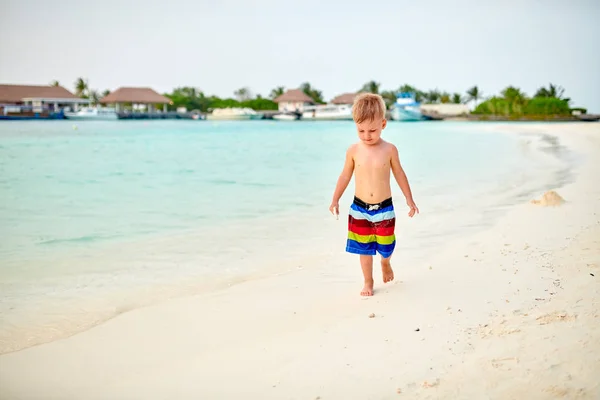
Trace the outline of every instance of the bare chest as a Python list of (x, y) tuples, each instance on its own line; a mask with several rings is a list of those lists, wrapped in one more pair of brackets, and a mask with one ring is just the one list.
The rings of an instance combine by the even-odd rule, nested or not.
[(357, 170), (366, 171), (385, 171), (390, 169), (390, 160), (382, 154), (359, 154), (355, 159), (355, 166)]

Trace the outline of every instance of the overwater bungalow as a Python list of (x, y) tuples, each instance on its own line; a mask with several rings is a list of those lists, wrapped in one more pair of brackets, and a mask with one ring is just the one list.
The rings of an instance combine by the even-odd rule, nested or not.
[(118, 113), (126, 112), (126, 108), (130, 108), (132, 112), (139, 111), (150, 114), (155, 113), (158, 105), (159, 107), (162, 103), (163, 113), (167, 113), (167, 105), (172, 104), (171, 100), (150, 88), (128, 87), (121, 87), (99, 100), (101, 104), (105, 104), (114, 105)]
[(90, 103), (88, 99), (80, 98), (61, 86), (23, 85), (0, 84), (0, 119), (8, 120), (37, 119), (64, 119), (64, 109), (74, 109), (81, 105)]

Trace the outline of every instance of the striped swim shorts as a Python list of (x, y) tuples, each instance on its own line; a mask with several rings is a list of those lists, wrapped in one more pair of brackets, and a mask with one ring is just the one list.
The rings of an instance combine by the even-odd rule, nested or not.
[(350, 207), (348, 221), (348, 233), (346, 251), (353, 254), (370, 255), (376, 255), (377, 251), (384, 258), (389, 258), (392, 254), (394, 250), (396, 242), (395, 237), (395, 213), (391, 197), (379, 203), (375, 204), (366, 203), (355, 196), (354, 200)]

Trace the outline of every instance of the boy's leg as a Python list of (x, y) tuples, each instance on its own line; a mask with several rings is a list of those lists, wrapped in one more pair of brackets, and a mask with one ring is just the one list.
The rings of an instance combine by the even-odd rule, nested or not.
[(381, 262), (383, 281), (385, 283), (392, 281), (393, 281), (394, 277), (394, 273), (390, 263), (391, 257), (391, 255), (385, 259), (382, 255)]
[(360, 206), (354, 202), (350, 207), (348, 221), (348, 237), (346, 247), (347, 252), (360, 255), (360, 261), (365, 283), (360, 295), (367, 296), (372, 296), (374, 283), (373, 276), (373, 258), (376, 254), (377, 244), (373, 224), (370, 219), (370, 216), (364, 207)]
[(363, 274), (364, 278), (364, 287), (362, 291), (361, 290), (361, 295), (366, 296), (372, 296), (373, 294), (374, 279), (373, 278), (373, 256), (369, 255), (360, 255), (360, 261)]
[(376, 224), (375, 231), (377, 238), (377, 250), (381, 256), (381, 262), (383, 281), (385, 283), (392, 281), (394, 278), (394, 273), (390, 261), (396, 245), (395, 228), (395, 213), (393, 205), (391, 205), (381, 210), (381, 211), (384, 216), (380, 222)]

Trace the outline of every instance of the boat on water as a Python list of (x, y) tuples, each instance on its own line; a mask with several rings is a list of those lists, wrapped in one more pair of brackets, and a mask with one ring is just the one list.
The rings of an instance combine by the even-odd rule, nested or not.
[(427, 119), (421, 112), (420, 103), (416, 101), (415, 93), (402, 92), (397, 94), (397, 98), (390, 111), (391, 119), (397, 121), (421, 121)]
[(76, 120), (118, 120), (118, 114), (114, 108), (90, 107), (85, 107), (75, 111), (68, 111), (64, 113), (67, 119)]
[(577, 117), (580, 121), (589, 122), (596, 122), (600, 121), (600, 114), (596, 115), (592, 114), (581, 114), (577, 115)]
[(295, 121), (300, 119), (301, 118), (301, 114), (299, 113), (285, 112), (284, 113), (276, 114), (271, 117), (275, 120), (284, 121)]
[(206, 118), (208, 120), (253, 120), (262, 119), (264, 114), (258, 113), (254, 110), (250, 108), (219, 108), (213, 110), (212, 113), (208, 114)]
[(305, 120), (353, 120), (352, 111), (352, 106), (344, 104), (340, 105), (332, 104), (328, 104), (326, 105), (308, 106), (303, 108), (302, 119)]

